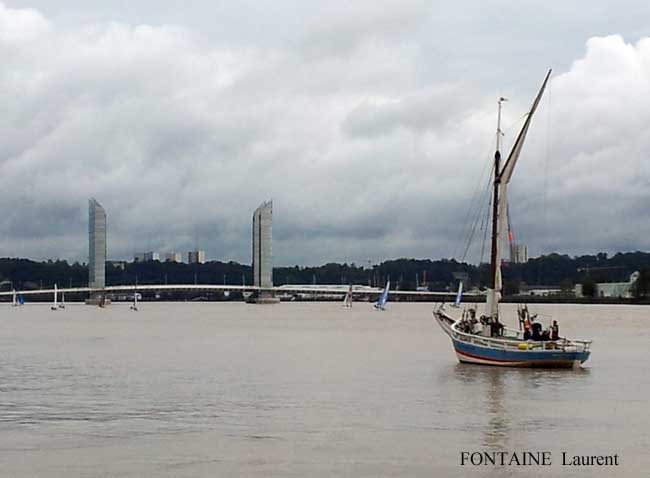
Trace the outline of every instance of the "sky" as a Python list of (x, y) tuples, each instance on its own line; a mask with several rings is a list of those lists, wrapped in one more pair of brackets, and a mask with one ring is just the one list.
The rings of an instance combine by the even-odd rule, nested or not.
[(516, 241), (526, 243), (531, 256), (555, 251), (572, 255), (650, 249), (650, 5), (647, 1), (587, 2), (472, 1), (438, 2), (417, 0), (293, 1), (278, 0), (94, 1), (0, 1), (0, 257), (58, 258), (83, 262), (87, 261), (87, 198), (94, 197), (107, 209), (109, 259), (130, 259), (135, 252), (205, 250), (208, 260), (250, 262), (252, 211), (267, 198), (274, 200), (273, 249), (275, 265), (315, 265), (327, 262), (365, 263), (403, 257), (480, 260), (484, 233), (480, 222), (465, 255), (469, 224), (482, 203), (494, 146), (498, 97), (508, 97), (503, 109), (504, 149), (508, 150), (548, 68), (553, 68), (552, 79), (533, 122), (509, 190), (510, 217)]

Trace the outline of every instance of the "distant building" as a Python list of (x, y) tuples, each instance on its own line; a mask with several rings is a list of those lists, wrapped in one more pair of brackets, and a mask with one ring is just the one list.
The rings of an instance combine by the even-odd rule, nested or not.
[(510, 262), (513, 264), (524, 264), (528, 262), (527, 246), (524, 244), (510, 243)]
[(136, 253), (134, 256), (134, 262), (158, 261), (160, 260), (160, 256), (158, 252), (148, 251), (150, 252), (146, 252)]
[(160, 256), (158, 252), (145, 252), (144, 255), (144, 260), (147, 261), (158, 261), (160, 260)]
[(640, 274), (638, 270), (629, 276), (629, 281), (625, 282), (596, 283), (597, 297), (631, 298), (633, 294), (633, 287)]
[(188, 254), (188, 262), (189, 264), (193, 264), (197, 263), (201, 264), (205, 263), (205, 251), (199, 250), (195, 250), (197, 251), (189, 251)]
[(253, 213), (252, 228), (252, 255), (253, 277), (253, 284), (258, 287), (269, 288), (273, 286), (272, 245), (272, 201), (266, 201), (259, 206)]
[(182, 254), (177, 252), (168, 252), (170, 253), (165, 253), (164, 258), (165, 258), (165, 262), (173, 262), (178, 263), (182, 262)]
[(126, 268), (126, 262), (124, 261), (108, 261), (106, 262), (116, 269), (125, 270)]
[(89, 261), (88, 265), (89, 273), (89, 288), (105, 288), (105, 269), (107, 253), (107, 219), (105, 210), (96, 199), (92, 198), (89, 201), (89, 219), (88, 223), (89, 231)]
[(552, 285), (522, 285), (520, 288), (519, 295), (540, 296), (547, 296), (558, 295), (562, 293), (561, 287)]

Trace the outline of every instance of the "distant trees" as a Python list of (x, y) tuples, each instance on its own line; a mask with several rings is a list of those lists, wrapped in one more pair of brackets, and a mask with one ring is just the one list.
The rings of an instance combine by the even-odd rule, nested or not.
[(566, 278), (561, 281), (559, 285), (563, 295), (568, 296), (573, 295), (574, 291), (574, 285), (573, 283), (570, 279)]
[[(382, 287), (390, 277), (392, 289), (412, 290), (425, 284), (431, 291), (455, 291), (459, 280), (463, 280), (464, 290), (489, 286), (490, 266), (484, 263), (477, 265), (458, 262), (453, 259), (403, 259), (385, 261), (368, 268), (351, 263), (332, 263), (310, 267), (301, 266), (275, 267), (273, 274), (274, 284), (310, 284), (314, 281), (320, 284), (370, 284)], [(505, 295), (518, 294), (521, 284), (555, 286), (559, 285), (564, 295), (571, 296), (574, 284), (582, 284), (584, 297), (594, 297), (597, 293), (596, 282), (625, 282), (634, 271), (640, 271), (640, 276), (633, 288), (633, 295), (638, 299), (650, 298), (650, 252), (618, 253), (611, 257), (603, 253), (573, 257), (557, 254), (549, 254), (534, 258), (523, 264), (512, 264), (502, 267), (504, 290)], [(191, 284), (195, 282), (206, 284), (252, 284), (252, 272), (249, 264), (213, 261), (202, 264), (190, 264), (170, 262), (148, 261), (124, 264), (108, 262), (106, 266), (107, 285), (134, 284), (137, 276), (137, 284)], [(20, 289), (51, 287), (56, 283), (61, 287), (78, 287), (88, 285), (88, 265), (57, 260), (38, 262), (26, 259), (0, 258), (0, 282), (4, 282), (3, 290), (13, 287)]]
[(507, 296), (516, 295), (520, 293), (520, 282), (517, 280), (505, 280), (503, 285), (504, 287), (504, 295)]
[(594, 279), (590, 277), (585, 277), (582, 283), (582, 295), (585, 297), (590, 297), (592, 298), (596, 296), (597, 290), (597, 285)]

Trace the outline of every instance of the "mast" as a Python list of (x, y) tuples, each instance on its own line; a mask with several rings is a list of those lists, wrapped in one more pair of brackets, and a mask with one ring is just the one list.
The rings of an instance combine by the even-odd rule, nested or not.
[(496, 149), (494, 159), (494, 175), (493, 190), (492, 213), (492, 230), (491, 253), (491, 262), (490, 289), (496, 289), (497, 262), (498, 232), (498, 215), (499, 195), (500, 173), (500, 162), (501, 158), (500, 149), (500, 142), (503, 135), (501, 128), (501, 119), (502, 103), (508, 99), (501, 97), (498, 102), (498, 112), (496, 138)]
[(500, 124), (502, 102), (507, 100), (500, 97), (498, 104), (498, 114), (497, 137), (494, 164), (494, 173), (492, 215), (492, 234), (490, 280), (490, 286), (488, 290), (486, 306), (486, 316), (498, 320), (498, 305), (501, 293), (502, 285), (500, 266), (500, 242), (499, 237), (506, 227), (506, 215), (507, 187), (522, 149), (532, 118), (538, 106), (547, 84), (552, 70), (549, 69), (528, 114), (503, 167), (501, 165), (500, 141), (502, 136)]

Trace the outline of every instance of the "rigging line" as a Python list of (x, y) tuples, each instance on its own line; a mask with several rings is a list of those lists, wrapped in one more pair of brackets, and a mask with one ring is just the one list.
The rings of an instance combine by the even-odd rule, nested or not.
[[(467, 256), (467, 254), (471, 246), (476, 229), (482, 217), (484, 219), (484, 214), (486, 200), (489, 200), (491, 196), (489, 193), (490, 186), (492, 182), (493, 177), (492, 172), (488, 179), (485, 190), (478, 204), (474, 218), (472, 222), (472, 227), (468, 238), (467, 239), (466, 244), (462, 258), (461, 262), (464, 262)], [(484, 221), (481, 226), (483, 228)]]
[[(484, 179), (486, 171), (490, 170), (490, 180), (487, 187), (489, 189), (493, 172), (491, 167), (492, 163), (491, 159), (491, 155), (488, 155), (488, 160), (485, 161), (483, 169), (471, 197), (463, 223), (461, 239), (456, 245), (452, 257), (457, 257), (457, 254), (462, 250), (464, 251), (460, 262), (464, 262), (473, 239), (479, 220), (482, 215), (485, 199), (481, 200), (480, 196), (481, 192), (480, 189)], [(514, 127), (524, 121), (529, 113), (525, 113), (500, 132), (505, 136), (507, 131), (511, 131)], [(496, 149), (496, 139), (491, 140), (492, 150)], [(488, 194), (488, 198), (491, 202), (491, 195)], [(477, 208), (473, 210), (475, 204), (478, 204)], [(479, 260), (483, 259), (482, 254)]]
[(493, 180), (493, 174), (491, 174), (486, 185), (486, 189), (483, 198), (483, 202), (480, 209), (479, 214), (477, 218), (477, 225), (480, 218), (481, 224), (479, 230), (484, 232), (484, 236), (483, 241), (481, 245), (481, 255), (482, 256), (478, 257), (479, 265), (483, 258), (487, 231), (488, 229), (489, 219), (491, 212), (492, 196), (491, 192)]
[(547, 102), (548, 107), (547, 116), (546, 146), (544, 170), (544, 182), (542, 204), (542, 248), (541, 246), (538, 274), (538, 285), (541, 284), (542, 270), (542, 252), (546, 250), (545, 243), (547, 227), (547, 196), (549, 180), (549, 166), (551, 151), (551, 113), (552, 83), (550, 81), (548, 85)]
[(482, 227), (484, 232), (483, 237), (481, 248), (481, 253), (479, 259), (479, 265), (484, 262), (485, 256), (485, 249), (487, 242), (487, 237), (488, 233), (492, 208), (492, 202), (493, 198), (490, 193), (488, 196), (488, 211), (487, 209), (488, 214), (483, 216), (483, 222)]
[[(481, 186), (490, 163), (489, 158), (485, 163), (478, 180), (475, 185), (474, 189), (470, 198), (464, 220), (461, 236), (461, 241), (457, 243), (454, 252), (453, 257), (456, 257), (458, 252), (460, 252), (462, 246), (466, 241), (471, 231), (473, 222), (470, 218), (475, 214), (473, 210), (475, 208), (480, 196)], [(494, 145), (494, 140), (492, 140), (490, 144)]]
[[(467, 238), (464, 242), (465, 246), (461, 262), (464, 262), (467, 256), (469, 248), (470, 248), (473, 241), (473, 238), (477, 227), (483, 214), (484, 204), (487, 194), (485, 194), (481, 197), (477, 197), (477, 203), (478, 205), (475, 211), (474, 216), (472, 222), (472, 226)], [(488, 187), (491, 180), (491, 175), (488, 179)]]

